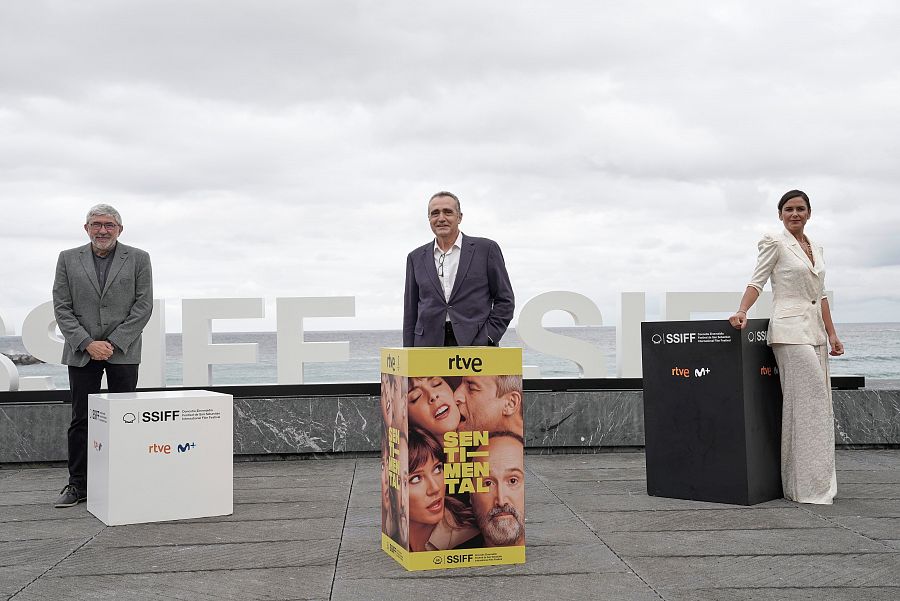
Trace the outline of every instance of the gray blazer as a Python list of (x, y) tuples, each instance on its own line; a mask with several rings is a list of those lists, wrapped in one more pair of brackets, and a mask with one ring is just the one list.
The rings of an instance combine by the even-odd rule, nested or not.
[(139, 364), (141, 357), (141, 333), (151, 316), (153, 305), (152, 276), (150, 258), (146, 251), (117, 242), (113, 263), (109, 269), (105, 288), (101, 291), (97, 277), (90, 244), (63, 251), (59, 255), (52, 292), (56, 321), (65, 341), (62, 357), (62, 364), (80, 367), (90, 362), (90, 354), (77, 348), (88, 338), (113, 343), (114, 351), (108, 362), (122, 364)]
[(514, 295), (499, 245), (492, 240), (464, 235), (457, 274), (449, 300), (445, 299), (443, 289), (438, 276), (433, 254), (434, 240), (408, 253), (404, 299), (403, 342), (404, 347), (421, 346), (444, 346), (445, 318), (449, 315), (457, 342), (463, 346), (484, 346), (499, 343), (513, 316), (514, 308)]

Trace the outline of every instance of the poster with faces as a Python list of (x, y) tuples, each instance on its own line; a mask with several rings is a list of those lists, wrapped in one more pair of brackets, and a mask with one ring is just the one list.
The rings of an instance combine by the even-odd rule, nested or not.
[(520, 349), (485, 347), (460, 348), (383, 349), (380, 402), (382, 422), (381, 503), (382, 549), (407, 569), (412, 570), (522, 563), (525, 559), (525, 507), (524, 420)]

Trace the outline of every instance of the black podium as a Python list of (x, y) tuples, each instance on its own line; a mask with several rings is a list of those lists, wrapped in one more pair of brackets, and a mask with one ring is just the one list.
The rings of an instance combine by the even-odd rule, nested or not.
[(778, 372), (774, 356), (766, 341), (768, 320), (752, 319), (744, 330), (736, 330), (726, 320), (706, 321), (642, 322), (643, 390), (647, 485), (649, 495), (675, 498), (750, 505), (781, 497), (780, 459), (781, 391)]

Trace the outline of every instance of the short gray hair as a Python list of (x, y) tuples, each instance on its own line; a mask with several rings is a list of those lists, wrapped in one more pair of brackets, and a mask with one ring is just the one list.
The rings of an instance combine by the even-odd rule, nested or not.
[(106, 204), (98, 204), (92, 207), (91, 207), (86, 216), (86, 223), (89, 223), (92, 217), (97, 216), (109, 216), (114, 218), (118, 225), (122, 226), (122, 220), (118, 211), (110, 205)]
[(450, 192), (446, 191), (439, 191), (431, 196), (429, 200), (429, 205), (432, 199), (439, 197), (448, 197), (454, 200), (456, 204), (457, 212), (461, 214), (461, 204), (458, 197), (454, 194)]

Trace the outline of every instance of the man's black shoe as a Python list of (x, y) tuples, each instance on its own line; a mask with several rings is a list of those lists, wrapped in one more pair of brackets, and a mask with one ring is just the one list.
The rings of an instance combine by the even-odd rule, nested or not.
[(86, 501), (86, 493), (80, 491), (73, 485), (69, 484), (63, 488), (60, 495), (55, 504), (55, 508), (62, 508), (74, 506), (81, 502)]

